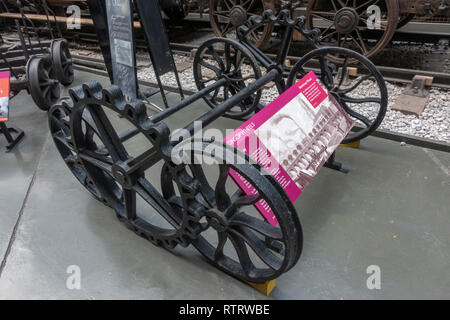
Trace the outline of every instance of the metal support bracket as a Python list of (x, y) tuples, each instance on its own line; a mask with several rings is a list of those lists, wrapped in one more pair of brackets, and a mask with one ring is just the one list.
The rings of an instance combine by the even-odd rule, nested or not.
[(0, 122), (0, 133), (4, 134), (8, 144), (6, 147), (7, 151), (5, 152), (10, 152), (22, 139), (24, 136), (24, 131), (20, 129), (12, 127), (7, 127), (5, 123), (4, 122)]
[(415, 96), (424, 98), (428, 97), (429, 93), (429, 91), (425, 88), (427, 84), (428, 78), (424, 76), (415, 75), (412, 81), (412, 82), (407, 88), (404, 93), (406, 95)]
[(350, 170), (343, 168), (342, 163), (336, 161), (335, 158), (335, 151), (330, 157), (326, 163), (325, 162), (324, 167), (341, 172), (345, 174), (348, 174)]

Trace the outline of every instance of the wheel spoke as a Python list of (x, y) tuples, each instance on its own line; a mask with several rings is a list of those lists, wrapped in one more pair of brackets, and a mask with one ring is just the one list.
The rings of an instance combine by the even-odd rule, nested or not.
[(341, 73), (341, 77), (338, 84), (337, 89), (338, 90), (342, 85), (346, 75), (347, 74), (348, 60), (349, 59), (347, 55), (344, 59), (344, 63), (343, 64)]
[(231, 201), (231, 205), (227, 210), (225, 215), (227, 218), (231, 218), (236, 212), (240, 207), (254, 205), (260, 200), (261, 200), (261, 196), (258, 194), (246, 195), (242, 195), (242, 192), (243, 191), (239, 190), (232, 196)]
[(238, 228), (229, 229), (230, 233), (231, 233), (245, 242), (267, 266), (274, 270), (278, 270), (282, 265), (282, 261), (266, 247), (265, 243), (254, 234), (250, 229), (240, 227), (236, 227)]
[(345, 95), (340, 95), (340, 100), (345, 102), (348, 103), (356, 104), (369, 103), (374, 103), (381, 104), (381, 100), (382, 99), (373, 97), (365, 98), (352, 98)]
[(232, 26), (231, 22), (228, 22), (225, 26), (225, 27), (222, 31), (222, 35), (223, 37), (230, 32), (234, 30), (233, 26)]
[(359, 120), (364, 123), (367, 127), (370, 127), (372, 124), (372, 122), (366, 117), (357, 112), (352, 109), (344, 102), (340, 101), (341, 104), (344, 109), (350, 116)]
[(229, 205), (231, 201), (226, 191), (226, 183), (228, 179), (230, 171), (230, 167), (226, 165), (220, 164), (222, 165), (219, 165), (220, 170), (220, 174), (215, 188), (215, 194), (216, 204), (219, 210), (224, 211)]
[[(139, 178), (137, 182), (133, 187), (133, 188), (140, 196), (145, 201), (153, 207), (166, 221), (170, 223), (173, 227), (178, 228), (181, 222), (181, 218), (175, 215), (171, 206), (167, 202), (153, 186), (144, 178)], [(168, 213), (172, 213), (169, 215)]]
[(282, 232), (279, 228), (275, 227), (264, 221), (248, 215), (244, 213), (240, 212), (234, 215), (230, 220), (229, 224), (233, 226), (241, 226), (249, 228), (261, 234), (266, 237), (276, 240), (282, 240), (283, 238)]
[(136, 219), (136, 192), (133, 190), (128, 189), (124, 189), (123, 192), (125, 204), (127, 219), (132, 221)]
[(225, 66), (223, 60), (221, 59), (213, 45), (212, 44), (209, 48), (215, 61), (217, 62), (221, 70), (223, 71), (225, 70)]
[(254, 266), (249, 256), (247, 248), (243, 240), (238, 236), (233, 233), (229, 233), (228, 236), (238, 256), (239, 261), (242, 268), (247, 277), (254, 268)]
[(89, 150), (83, 150), (83, 152), (79, 154), (79, 157), (84, 160), (95, 166), (103, 171), (108, 172), (112, 177), (112, 161), (106, 157), (102, 155), (98, 154), (93, 151)]
[(128, 159), (128, 155), (120, 139), (115, 130), (101, 106), (87, 106), (88, 109), (98, 131), (99, 138), (102, 140), (112, 157), (114, 161), (123, 161)]
[(373, 76), (370, 74), (362, 77), (358, 80), (356, 84), (349, 88), (344, 90), (340, 90), (336, 92), (338, 92), (338, 94), (342, 94), (344, 95), (349, 93), (356, 89), (361, 83), (369, 79), (369, 78)]
[(216, 250), (215, 248), (214, 257), (214, 261), (218, 261), (223, 255), (223, 250), (228, 238), (227, 233), (225, 232), (219, 232), (218, 235), (218, 244)]
[(356, 8), (357, 11), (361, 9), (365, 9), (369, 6), (371, 5), (375, 5), (380, 1), (378, 0), (369, 0), (357, 7)]
[(219, 75), (220, 74), (220, 70), (216, 67), (214, 65), (210, 64), (203, 60), (199, 62), (199, 64), (204, 67), (208, 69), (212, 70), (217, 74), (215, 75)]
[(334, 82), (333, 77), (331, 73), (328, 65), (324, 57), (325, 56), (320, 56), (319, 58), (321, 69), (322, 80), (327, 87), (331, 88)]
[(52, 135), (54, 139), (55, 139), (61, 143), (67, 148), (71, 151), (75, 151), (74, 150), (73, 146), (69, 144), (66, 138), (66, 136), (62, 131), (58, 131)]
[(231, 47), (229, 43), (226, 43), (225, 46), (224, 50), (225, 58), (225, 64), (226, 62), (225, 71), (226, 73), (230, 72), (232, 64), (231, 53)]

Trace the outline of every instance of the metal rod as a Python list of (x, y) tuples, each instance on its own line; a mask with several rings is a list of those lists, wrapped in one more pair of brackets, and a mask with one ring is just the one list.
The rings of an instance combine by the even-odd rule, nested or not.
[[(178, 111), (188, 106), (205, 95), (213, 91), (226, 83), (226, 79), (221, 79), (212, 85), (205, 88), (195, 94), (190, 96), (176, 105), (165, 110), (164, 111), (149, 118), (152, 122), (156, 123), (164, 119)], [(125, 142), (140, 133), (139, 128), (134, 128), (126, 131), (120, 134), (119, 138), (121, 142)]]
[[(219, 105), (210, 111), (188, 125), (184, 129), (188, 131), (193, 136), (195, 126), (195, 122), (201, 122), (202, 128), (206, 127), (206, 126), (217, 119), (222, 116), (233, 107), (243, 100), (247, 98), (256, 91), (262, 88), (263, 86), (277, 78), (280, 75), (278, 69), (273, 69), (269, 71), (268, 70), (267, 74), (257, 80), (235, 95), (223, 103)], [(188, 136), (183, 138), (189, 138)]]
[(207, 94), (215, 90), (221, 86), (226, 84), (227, 81), (224, 77), (213, 84), (184, 99), (178, 104), (174, 106), (169, 108), (162, 112), (151, 117), (150, 116), (151, 121), (155, 123), (163, 120), (169, 116), (180, 110), (184, 108), (203, 97)]

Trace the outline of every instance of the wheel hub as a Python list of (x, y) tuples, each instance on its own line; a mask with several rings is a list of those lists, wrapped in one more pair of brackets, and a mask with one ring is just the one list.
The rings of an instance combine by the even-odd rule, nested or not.
[(243, 7), (239, 6), (235, 6), (231, 9), (230, 14), (230, 19), (231, 23), (234, 27), (238, 27), (244, 25), (247, 21), (247, 12)]
[(123, 186), (123, 188), (127, 189), (131, 189), (135, 183), (136, 179), (134, 175), (130, 175), (127, 173), (125, 168), (124, 168), (119, 164), (114, 164), (112, 168), (112, 171), (114, 179)]
[(346, 7), (344, 7), (337, 12), (334, 20), (334, 24), (337, 32), (344, 34), (347, 34), (351, 32), (357, 28), (360, 19), (358, 14), (354, 8)]
[(227, 219), (220, 213), (218, 212), (210, 212), (207, 219), (211, 227), (219, 232), (223, 232), (227, 230), (228, 228), (228, 223)]

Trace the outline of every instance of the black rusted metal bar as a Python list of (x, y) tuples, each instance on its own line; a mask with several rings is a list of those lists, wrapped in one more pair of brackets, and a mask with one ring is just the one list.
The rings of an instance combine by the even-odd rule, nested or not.
[(224, 78), (219, 80), (213, 84), (201, 90), (185, 99), (178, 104), (150, 118), (154, 123), (159, 122), (165, 119), (176, 112), (181, 110), (196, 101), (202, 98), (209, 93), (215, 90), (225, 84), (228, 81)]
[(190, 134), (194, 134), (195, 122), (201, 122), (203, 128), (210, 124), (212, 122), (223, 116), (226, 112), (243, 100), (247, 98), (251, 95), (256, 91), (261, 89), (263, 86), (279, 77), (281, 75), (277, 69), (272, 69), (265, 75), (254, 82), (223, 103), (189, 124), (184, 129), (188, 131)]

